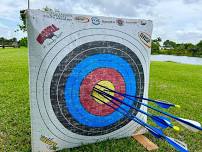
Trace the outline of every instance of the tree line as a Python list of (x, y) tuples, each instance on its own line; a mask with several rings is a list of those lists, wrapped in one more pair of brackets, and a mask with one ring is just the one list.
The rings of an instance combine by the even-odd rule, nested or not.
[[(152, 40), (152, 45), (151, 50), (152, 54), (163, 54), (172, 55), (187, 56), (202, 57), (202, 40), (196, 44), (188, 43), (177, 43), (173, 41), (169, 40), (166, 40), (164, 41), (162, 47), (160, 44), (161, 40), (162, 41), (160, 37), (159, 38)], [(0, 37), (0, 47), (4, 48), (7, 47), (27, 47), (27, 37), (22, 38), (19, 40), (16, 39), (18, 38), (5, 39), (7, 38)]]
[(16, 48), (20, 47), (24, 46), (22, 47), (27, 47), (27, 37), (21, 38), (20, 40), (16, 40), (18, 39), (14, 37), (14, 38), (9, 39), (2, 37), (0, 37), (0, 47), (4, 48), (7, 47), (12, 47)]
[(202, 57), (202, 40), (197, 43), (198, 44), (186, 43), (178, 43), (170, 40), (166, 40), (164, 41), (162, 47), (160, 44), (161, 40), (162, 42), (161, 38), (157, 38), (157, 39), (152, 40), (152, 46), (151, 51), (152, 49), (152, 54), (161, 54), (174, 55), (189, 56)]

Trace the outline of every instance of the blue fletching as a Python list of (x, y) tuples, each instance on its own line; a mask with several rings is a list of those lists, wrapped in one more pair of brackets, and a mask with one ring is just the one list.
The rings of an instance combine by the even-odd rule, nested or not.
[(158, 116), (158, 117), (167, 121), (171, 124), (171, 120), (168, 118), (164, 116)]
[(169, 122), (168, 120), (163, 118), (159, 116), (152, 116), (152, 120), (159, 126), (164, 129), (170, 126), (171, 126), (170, 120)]
[(151, 126), (150, 127), (149, 129), (148, 129), (152, 135), (153, 135), (157, 138), (161, 138), (163, 134), (162, 130), (159, 129), (155, 127)]
[(180, 141), (170, 137), (164, 136), (164, 139), (178, 151), (181, 152), (188, 152), (187, 145), (184, 143)]

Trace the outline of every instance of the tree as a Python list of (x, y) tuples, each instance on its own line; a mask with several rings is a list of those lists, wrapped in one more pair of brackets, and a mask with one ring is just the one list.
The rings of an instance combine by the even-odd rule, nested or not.
[(19, 29), (15, 30), (17, 31), (22, 30), (20, 31), (26, 32), (27, 31), (26, 24), (26, 11), (25, 10), (21, 10), (20, 12), (20, 16), (21, 24), (18, 25)]
[(22, 46), (27, 47), (27, 37), (23, 37), (25, 38), (21, 38), (19, 41), (19, 45)]
[(17, 38), (13, 37), (15, 38), (10, 39), (11, 42), (17, 42)]
[(5, 38), (1, 37), (0, 40), (2, 47), (3, 48), (5, 48), (4, 39)]
[(0, 37), (0, 46), (1, 44), (2, 48), (9, 47), (18, 47), (18, 43), (17, 38), (13, 37), (15, 38), (7, 39), (3, 37)]
[(195, 45), (191, 43), (185, 43), (184, 46), (186, 50), (190, 50), (195, 47)]
[(200, 42), (196, 44), (196, 47), (200, 50), (198, 51), (202, 51), (202, 39)]
[(199, 54), (197, 55), (202, 56), (202, 39), (200, 42), (196, 44), (196, 50), (197, 50), (196, 54)]
[(170, 47), (175, 48), (176, 46), (176, 42), (168, 40), (167, 40), (163, 42), (163, 45), (166, 47)]
[[(26, 11), (25, 10), (21, 10), (20, 12), (20, 16), (21, 24), (18, 25), (19, 29), (15, 30), (17, 31), (22, 30), (20, 31), (26, 32), (27, 31), (26, 24)], [(52, 11), (54, 10), (50, 8), (46, 6), (46, 7), (41, 10), (45, 11)]]
[(159, 48), (160, 44), (159, 46), (159, 42), (156, 42), (152, 41), (152, 48), (151, 46), (152, 53), (158, 53), (160, 49)]
[(160, 48), (158, 47), (160, 47), (160, 43), (158, 42), (161, 42), (161, 38), (159, 37), (153, 40), (152, 41), (152, 47), (151, 48), (152, 54), (159, 53)]
[(185, 55), (186, 53), (185, 44), (181, 43), (180, 44), (176, 44), (175, 48), (174, 53), (178, 55)]
[(44, 11), (53, 11), (53, 9), (52, 9), (47, 6), (46, 7), (41, 9)]
[(158, 38), (151, 40), (154, 42), (161, 42), (162, 40), (159, 36)]

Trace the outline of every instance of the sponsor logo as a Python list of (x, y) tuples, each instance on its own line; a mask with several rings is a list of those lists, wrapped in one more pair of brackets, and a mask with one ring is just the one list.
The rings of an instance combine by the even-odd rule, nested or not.
[(49, 149), (52, 150), (57, 150), (58, 149), (57, 145), (59, 145), (57, 143), (53, 141), (53, 138), (49, 138), (45, 136), (41, 135), (40, 140), (41, 141), (46, 144), (47, 144)]
[(139, 32), (138, 35), (140, 39), (146, 46), (150, 48), (151, 46), (151, 36), (148, 34), (144, 32)]
[(126, 24), (137, 24), (139, 22), (137, 21), (126, 21)]
[(115, 21), (109, 20), (102, 20), (102, 23), (115, 23)]
[(56, 19), (61, 20), (72, 21), (72, 15), (60, 13), (60, 12), (47, 11), (45, 15), (44, 16), (44, 17)]
[(100, 19), (96, 17), (92, 17), (91, 20), (94, 25), (99, 25), (100, 23)]
[(142, 20), (141, 20), (140, 24), (142, 25), (146, 25), (146, 21)]
[(124, 24), (124, 20), (120, 19), (117, 19), (116, 22), (119, 26), (123, 26)]
[(85, 23), (89, 22), (89, 18), (84, 16), (76, 16), (74, 19), (79, 22), (84, 23)]
[[(62, 32), (56, 35), (55, 32), (59, 30), (59, 28), (57, 27), (53, 24), (49, 26), (42, 30), (40, 34), (38, 35), (36, 39), (39, 44), (43, 45), (45, 41), (49, 39), (50, 41), (51, 39), (51, 42), (47, 44), (49, 45), (56, 41), (56, 39), (57, 39), (61, 36)], [(45, 48), (45, 45), (44, 46)]]

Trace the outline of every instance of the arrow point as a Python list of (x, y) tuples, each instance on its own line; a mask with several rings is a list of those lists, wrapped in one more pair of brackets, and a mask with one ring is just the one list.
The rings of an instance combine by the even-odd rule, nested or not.
[(177, 126), (173, 126), (173, 129), (176, 131), (180, 131), (180, 128)]
[(179, 105), (174, 105), (176, 106), (174, 107), (181, 108), (181, 106)]

